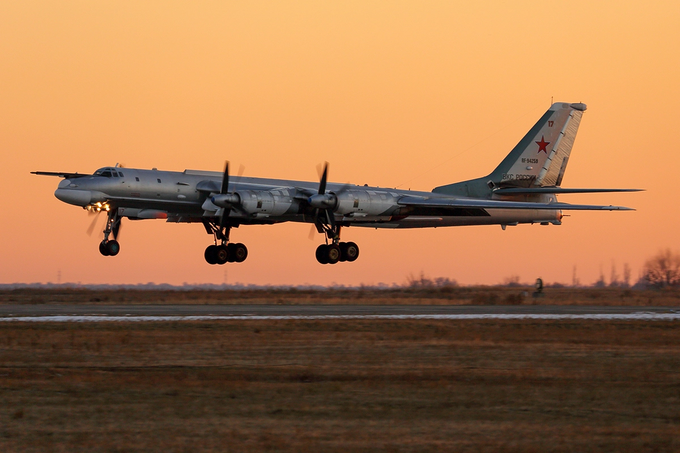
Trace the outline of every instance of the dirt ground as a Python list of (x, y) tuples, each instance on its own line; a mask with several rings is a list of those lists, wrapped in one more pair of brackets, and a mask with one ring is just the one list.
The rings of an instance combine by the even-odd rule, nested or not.
[(0, 451), (5, 452), (141, 452), (246, 451), (309, 452), (386, 451), (395, 452), (488, 451), (501, 452), (648, 451), (663, 452), (680, 451), (680, 330), (675, 322), (566, 321), (252, 320), (242, 321), (154, 323), (0, 323)]

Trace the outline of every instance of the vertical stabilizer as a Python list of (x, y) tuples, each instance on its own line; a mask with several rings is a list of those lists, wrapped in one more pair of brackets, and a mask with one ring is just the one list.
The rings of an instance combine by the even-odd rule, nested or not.
[(497, 186), (535, 187), (556, 186), (560, 185), (578, 129), (582, 115), (586, 108), (585, 104), (554, 103), (551, 107), (490, 175), (489, 179)]
[(583, 113), (586, 109), (586, 105), (581, 103), (565, 103), (559, 102), (553, 104), (496, 168), (493, 172), (486, 177), (438, 187), (432, 192), (477, 197), (490, 197), (493, 189), (511, 187), (527, 188), (560, 186)]

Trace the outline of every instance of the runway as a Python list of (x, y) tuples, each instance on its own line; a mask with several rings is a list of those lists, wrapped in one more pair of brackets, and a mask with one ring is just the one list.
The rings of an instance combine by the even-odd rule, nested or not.
[(0, 322), (138, 322), (278, 319), (447, 319), (453, 320), (478, 319), (529, 319), (650, 320), (680, 321), (680, 307), (586, 306), (564, 305), (478, 306), (416, 305), (137, 305), (133, 304), (119, 305), (14, 304), (0, 305)]

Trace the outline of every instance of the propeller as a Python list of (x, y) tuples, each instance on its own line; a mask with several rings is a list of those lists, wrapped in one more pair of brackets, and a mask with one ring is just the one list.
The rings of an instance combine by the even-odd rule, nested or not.
[[(314, 214), (314, 224), (318, 232), (323, 232), (322, 224), (330, 225), (333, 230), (335, 230), (336, 224), (334, 215), (334, 211), (338, 205), (338, 196), (348, 190), (351, 187), (348, 183), (332, 193), (326, 191), (327, 186), (328, 170), (329, 164), (325, 161), (320, 180), (318, 193), (307, 198), (308, 204), (315, 209)], [(313, 229), (310, 233), (310, 239), (313, 235)]]
[[(90, 237), (94, 231), (94, 230), (99, 219), (99, 215), (103, 212), (107, 211), (90, 211), (90, 215), (94, 217), (86, 232)], [(115, 241), (118, 238), (122, 224), (122, 218), (118, 217), (113, 223), (111, 228), (111, 232)]]
[(86, 231), (87, 231), (88, 236), (91, 236), (96, 226), (97, 221), (99, 220), (99, 216), (100, 212), (91, 212), (91, 215), (93, 215), (93, 220)]
[[(238, 193), (231, 193), (229, 190), (229, 162), (225, 160), (225, 170), (224, 170), (220, 193), (210, 197), (213, 204), (222, 208), (219, 221), (220, 227), (226, 227), (228, 224), (228, 218), (232, 209), (237, 209), (241, 201)], [(240, 178), (244, 170), (243, 164), (239, 168), (238, 178)]]
[(326, 193), (328, 170), (328, 162), (325, 162), (323, 172), (320, 179), (319, 189), (317, 194), (308, 197), (307, 201), (311, 207), (316, 208), (315, 217), (318, 217), (320, 210), (334, 209), (337, 203), (337, 195), (330, 193)]

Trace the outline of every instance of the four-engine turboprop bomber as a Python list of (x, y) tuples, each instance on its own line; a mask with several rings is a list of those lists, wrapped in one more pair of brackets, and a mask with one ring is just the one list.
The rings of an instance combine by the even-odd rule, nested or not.
[(58, 199), (93, 212), (106, 212), (107, 220), (99, 250), (103, 256), (116, 256), (121, 248), (117, 240), (122, 219), (164, 219), (168, 222), (200, 222), (214, 242), (205, 249), (204, 257), (210, 265), (244, 261), (248, 255), (247, 246), (230, 241), (231, 230), (243, 225), (274, 224), (291, 221), (313, 223), (326, 241), (316, 249), (316, 259), (323, 264), (334, 264), (340, 261), (354, 262), (360, 254), (356, 243), (340, 241), (342, 227), (354, 226), (377, 228), (414, 228), (495, 224), (503, 227), (522, 224), (560, 225), (564, 210), (632, 210), (624, 207), (568, 204), (556, 201), (557, 195), (574, 193), (625, 192), (638, 189), (562, 189), (561, 184), (580, 121), (586, 108), (585, 103), (554, 103), (489, 176), (436, 187), (430, 192), (424, 192), (332, 183), (327, 182), (328, 172), (327, 163), (319, 183), (247, 177), (230, 178), (228, 162), (223, 172), (186, 170), (178, 172), (115, 167), (104, 167), (91, 174), (37, 171), (33, 174), (63, 177), (54, 194)]

